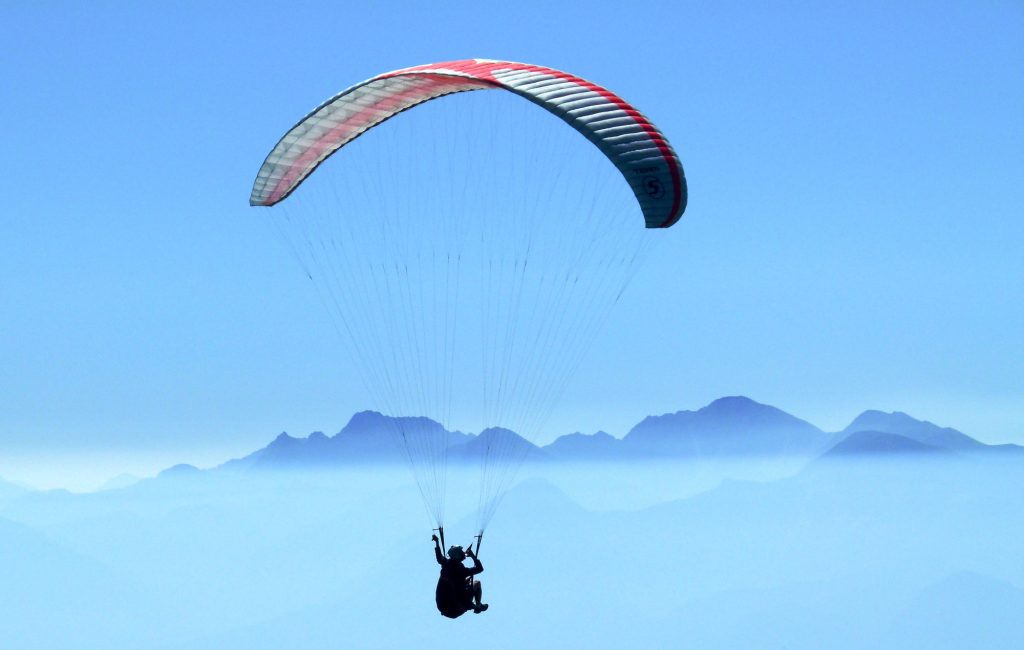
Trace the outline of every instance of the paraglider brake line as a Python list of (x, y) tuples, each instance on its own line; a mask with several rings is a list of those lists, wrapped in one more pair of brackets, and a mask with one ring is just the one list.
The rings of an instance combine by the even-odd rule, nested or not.
[(436, 529), (432, 529), (439, 534), (441, 548), (444, 549), (446, 548), (444, 534), (443, 526), (440, 526)]

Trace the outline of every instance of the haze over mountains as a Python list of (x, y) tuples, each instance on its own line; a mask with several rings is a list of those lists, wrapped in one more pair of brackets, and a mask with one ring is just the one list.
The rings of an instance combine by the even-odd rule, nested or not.
[[(1019, 454), (983, 453), (969, 458), (950, 450), (888, 455), (894, 441), (915, 450), (925, 445), (897, 433), (851, 432), (829, 451), (780, 476), (736, 476), (744, 466), (773, 464), (767, 456), (689, 456), (615, 463), (539, 462), (522, 472), (529, 476), (510, 489), (483, 545), (484, 592), (492, 607), (486, 615), (451, 621), (438, 615), (433, 602), (437, 571), (430, 541), (431, 530), (406, 467), (344, 465), (344, 471), (319, 472), (302, 463), (276, 471), (204, 471), (182, 464), (126, 487), (78, 495), (63, 490), (23, 491), (0, 505), (0, 551), (10, 560), (0, 600), (1, 647), (27, 648), (253, 650), (285, 648), (450, 648), (454, 641), (487, 648), (582, 647), (860, 649), (1013, 648), (1022, 647), (1024, 586), (1024, 475)], [(444, 525), (454, 543), (470, 541), (475, 497), (454, 491)], [(569, 435), (542, 449), (602, 449), (626, 444), (607, 435)], [(277, 441), (296, 460), (304, 444), (326, 445), (332, 436)], [(354, 431), (371, 436), (380, 415), (359, 416)], [(846, 462), (828, 462), (845, 444), (857, 446)], [(547, 596), (558, 585), (569, 585), (564, 598)], [(508, 432), (494, 431), (459, 443), (502, 436)]]
[[(645, 418), (620, 440), (606, 433), (566, 435), (539, 449), (504, 428), (473, 434), (446, 431), (428, 418), (390, 418), (374, 412), (357, 413), (337, 435), (279, 436), (265, 448), (209, 471), (176, 464), (151, 480), (120, 477), (104, 490), (78, 495), (64, 490), (34, 491), (0, 482), (0, 553), (12, 560), (0, 599), (0, 646), (23, 648), (275, 649), (285, 647), (449, 648), (454, 641), (492, 648), (571, 647), (822, 648), (1023, 648), (1024, 625), (1016, 614), (1023, 602), (1024, 457), (1019, 446), (985, 446), (958, 432), (900, 414), (866, 412), (840, 433), (828, 433), (778, 409), (738, 397), (718, 400), (701, 409)], [(437, 568), (418, 490), (391, 437), (399, 425), (410, 436), (451, 442), (450, 461), (465, 464), (489, 444), (519, 444), (536, 458), (509, 490), (482, 546), (487, 615), (451, 621), (438, 615), (433, 602)], [(443, 522), (452, 543), (467, 542), (476, 529), (478, 467), (454, 470)], [(570, 585), (564, 598), (546, 596), (557, 585)]]
[(695, 411), (686, 410), (645, 418), (620, 439), (601, 431), (594, 434), (571, 433), (540, 448), (508, 429), (491, 429), (475, 434), (446, 430), (438, 423), (426, 417), (390, 417), (371, 410), (358, 413), (333, 437), (317, 431), (302, 439), (283, 433), (263, 449), (225, 464), (224, 468), (280, 468), (312, 465), (325, 466), (370, 462), (387, 463), (402, 460), (393, 438), (401, 435), (439, 449), (447, 442), (449, 463), (477, 462), (489, 445), (500, 444), (513, 447), (531, 462), (611, 462), (650, 459), (762, 457), (790, 457), (810, 459), (819, 456), (966, 453), (970, 452), (1021, 453), (1024, 447), (1013, 445), (986, 445), (959, 431), (914, 418), (902, 412), (865, 411), (840, 432), (830, 433), (779, 409), (742, 396), (722, 397)]

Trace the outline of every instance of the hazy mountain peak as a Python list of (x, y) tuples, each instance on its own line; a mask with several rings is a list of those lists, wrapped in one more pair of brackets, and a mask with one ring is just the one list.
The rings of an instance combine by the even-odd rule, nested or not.
[(181, 464), (177, 464), (158, 473), (157, 478), (177, 478), (197, 475), (202, 471), (190, 464), (183, 463)]
[(715, 400), (699, 410), (700, 411), (728, 413), (751, 411), (757, 411), (763, 409), (768, 409), (777, 410), (772, 407), (759, 403), (748, 397), (747, 396), (726, 396)]
[(509, 453), (531, 455), (539, 451), (538, 447), (515, 432), (501, 427), (492, 427), (486, 429), (476, 436), (470, 437), (460, 444), (454, 444), (450, 447), (449, 458), (456, 461), (477, 458), (493, 447), (502, 450), (502, 453)]
[(279, 450), (293, 448), (299, 446), (305, 442), (303, 439), (293, 437), (286, 432), (282, 432), (265, 448), (268, 449)]
[(561, 436), (542, 449), (564, 460), (614, 460), (622, 458), (622, 445), (620, 440), (603, 431), (598, 431), (592, 434), (577, 432)]
[(717, 418), (748, 421), (754, 419), (765, 421), (773, 421), (791, 423), (796, 422), (807, 423), (775, 407), (757, 402), (745, 396), (728, 396), (715, 400), (695, 413), (706, 416), (713, 416)]
[(339, 433), (339, 436), (343, 434), (348, 437), (355, 435), (379, 434), (383, 431), (390, 433), (400, 430), (404, 433), (421, 434), (440, 434), (446, 431), (441, 424), (430, 418), (422, 416), (389, 416), (376, 411), (368, 410), (356, 413)]
[(386, 420), (386, 416), (377, 411), (369, 410), (354, 413), (347, 424), (342, 428), (341, 432), (366, 429), (384, 424)]
[(925, 424), (936, 426), (930, 422), (914, 418), (902, 411), (885, 412), (880, 410), (872, 409), (868, 409), (855, 418), (847, 428), (859, 427), (875, 423), (881, 423), (889, 426), (898, 425), (916, 425)]
[(478, 440), (485, 441), (491, 439), (498, 439), (513, 436), (517, 438), (521, 438), (518, 434), (511, 430), (503, 427), (490, 427), (483, 430), (477, 437)]
[(844, 438), (827, 452), (825, 456), (892, 454), (926, 454), (933, 453), (946, 454), (951, 453), (947, 449), (923, 443), (901, 435), (875, 431), (857, 431)]
[(511, 430), (501, 427), (491, 427), (484, 430), (478, 435), (471, 438), (462, 446), (468, 448), (476, 448), (485, 447), (495, 444), (499, 444), (507, 446), (536, 448), (536, 446), (515, 432)]
[(615, 437), (604, 431), (596, 431), (596, 432), (589, 434), (577, 432), (560, 436), (555, 442), (558, 440), (584, 440), (606, 442), (610, 440), (616, 440)]
[(649, 416), (631, 430), (623, 439), (629, 446), (647, 453), (666, 450), (675, 455), (737, 455), (775, 453), (811, 454), (819, 452), (828, 441), (820, 429), (775, 407), (762, 404), (743, 396), (731, 396), (718, 399), (696, 411), (684, 411), (658, 416)]
[(918, 420), (903, 412), (897, 411), (889, 413), (877, 410), (867, 410), (860, 414), (844, 429), (843, 433), (850, 434), (860, 431), (874, 431), (900, 435), (923, 444), (954, 449), (970, 449), (982, 446), (979, 442), (955, 429), (940, 427), (928, 421)]
[(359, 411), (353, 414), (349, 423), (363, 419), (380, 419), (386, 417), (381, 412), (369, 409), (361, 411)]

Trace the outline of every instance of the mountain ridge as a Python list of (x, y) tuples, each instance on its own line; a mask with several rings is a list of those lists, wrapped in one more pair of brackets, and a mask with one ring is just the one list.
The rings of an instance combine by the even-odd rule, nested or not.
[(442, 458), (447, 446), (447, 463), (460, 464), (478, 462), (489, 449), (500, 448), (502, 452), (519, 455), (528, 462), (618, 462), (635, 460), (722, 457), (769, 457), (790, 456), (811, 459), (826, 455), (884, 455), (933, 452), (971, 453), (976, 451), (1024, 454), (1024, 447), (1016, 445), (988, 445), (954, 429), (919, 420), (902, 412), (864, 411), (840, 432), (829, 433), (776, 407), (739, 395), (719, 398), (698, 409), (646, 416), (620, 439), (600, 430), (594, 434), (570, 433), (540, 448), (508, 428), (492, 427), (477, 434), (451, 431), (432, 419), (421, 416), (392, 417), (373, 410), (358, 411), (333, 437), (316, 430), (303, 439), (283, 432), (263, 448), (218, 466), (227, 469), (269, 469), (299, 466), (333, 467), (352, 464), (403, 462), (401, 446), (395, 443), (404, 438), (408, 449)]

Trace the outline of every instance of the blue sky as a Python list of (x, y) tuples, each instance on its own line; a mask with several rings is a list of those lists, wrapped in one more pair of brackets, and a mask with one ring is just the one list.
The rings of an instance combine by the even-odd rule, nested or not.
[(262, 214), (246, 206), (252, 178), (273, 141), (308, 109), (352, 82), (407, 65), (475, 56), (524, 61), (568, 70), (613, 89), (643, 110), (674, 141), (690, 183), (690, 206), (612, 316), (550, 425), (553, 433), (603, 428), (619, 436), (644, 415), (697, 407), (721, 395), (742, 394), (777, 406), (827, 429), (840, 429), (863, 409), (903, 410), (991, 442), (1024, 442), (1024, 14), (1020, 3), (548, 3), (343, 6), (337, 3), (161, 4), (37, 2), (0, 7), (4, 142), (0, 260), (0, 475), (59, 483), (76, 458), (80, 472), (147, 471), (173, 461), (212, 463), (259, 446), (278, 432), (335, 431), (368, 400), (356, 377), (339, 372), (330, 358), (341, 350), (318, 305)]

